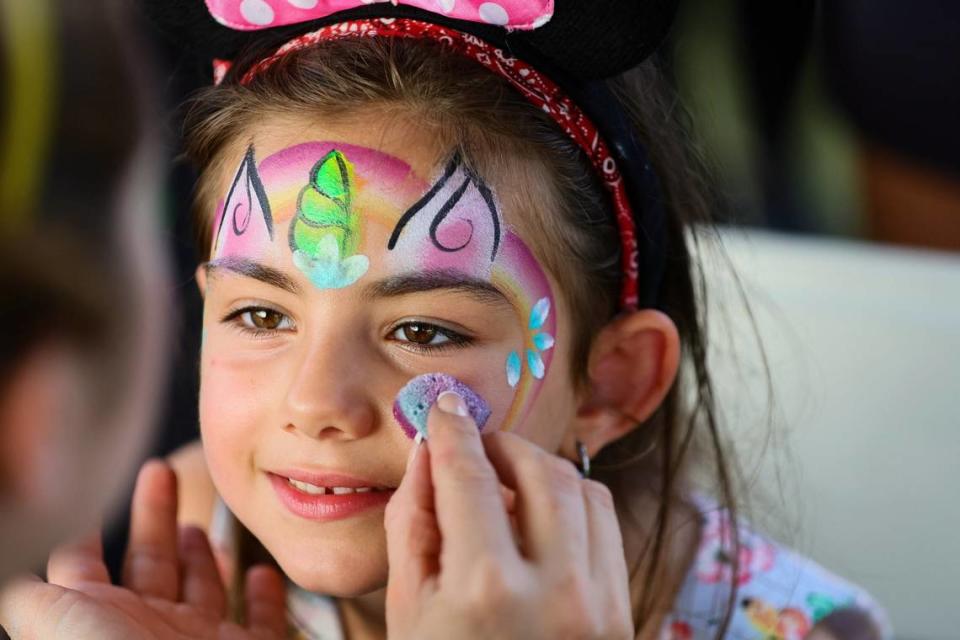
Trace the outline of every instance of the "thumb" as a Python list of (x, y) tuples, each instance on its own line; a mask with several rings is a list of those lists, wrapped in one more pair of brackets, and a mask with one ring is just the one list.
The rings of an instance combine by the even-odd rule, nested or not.
[(414, 610), (406, 605), (411, 599), (415, 599), (438, 572), (441, 537), (434, 510), (434, 500), (428, 447), (424, 443), (414, 445), (403, 480), (387, 505), (385, 517), (389, 571), (387, 590), (387, 603), (388, 621), (391, 612), (399, 609)]

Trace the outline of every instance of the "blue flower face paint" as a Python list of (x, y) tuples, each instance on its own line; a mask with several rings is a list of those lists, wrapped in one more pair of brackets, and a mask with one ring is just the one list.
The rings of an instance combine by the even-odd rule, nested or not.
[[(555, 342), (554, 338), (548, 331), (540, 331), (548, 320), (551, 308), (550, 300), (545, 297), (537, 301), (531, 311), (530, 317), (527, 325), (531, 334), (530, 341), (532, 346), (526, 349), (526, 360), (529, 371), (538, 380), (545, 376), (546, 368), (541, 353), (552, 348)], [(514, 351), (509, 354), (507, 360), (507, 380), (509, 385), (514, 388), (519, 381), (522, 373), (522, 361), (518, 353)]]

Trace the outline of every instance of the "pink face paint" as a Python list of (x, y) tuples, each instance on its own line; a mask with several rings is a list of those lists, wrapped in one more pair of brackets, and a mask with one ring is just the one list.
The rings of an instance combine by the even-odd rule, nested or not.
[[(343, 143), (309, 142), (292, 146), (269, 156), (257, 167), (252, 146), (248, 151), (236, 174), (214, 226), (213, 260), (223, 257), (259, 258), (266, 254), (289, 253), (299, 268), (320, 288), (333, 288), (362, 275), (364, 258), (358, 252), (364, 240), (363, 226), (375, 220), (390, 228), (397, 222), (397, 202), (413, 202), (427, 187), (403, 161), (375, 150)], [(365, 205), (362, 211), (356, 209), (353, 195), (362, 190)], [(322, 230), (316, 237), (311, 237), (312, 230)], [(302, 251), (297, 264), (296, 251)], [(274, 226), (281, 230), (274, 235)], [(236, 234), (234, 226), (243, 231)]]
[(480, 430), (484, 427), (491, 413), (489, 406), (481, 397), (468, 386), (452, 376), (441, 373), (431, 373), (418, 376), (410, 380), (400, 391), (396, 397), (393, 407), (393, 414), (405, 434), (412, 439), (419, 435), (427, 439), (427, 419), (430, 409), (439, 395), (445, 391), (454, 391), (463, 398), (470, 414)]
[(492, 265), (499, 251), (503, 225), (498, 207), (490, 190), (474, 173), (466, 168), (458, 156), (454, 156), (432, 187), (411, 207), (406, 211), (397, 223), (387, 245), (397, 269), (459, 270), (479, 279), (489, 280)]
[(212, 254), (214, 260), (231, 257), (248, 257), (262, 247), (269, 246), (273, 239), (273, 220), (266, 192), (256, 165), (254, 150), (251, 145), (247, 151), (234, 179), (216, 222), (215, 245)]

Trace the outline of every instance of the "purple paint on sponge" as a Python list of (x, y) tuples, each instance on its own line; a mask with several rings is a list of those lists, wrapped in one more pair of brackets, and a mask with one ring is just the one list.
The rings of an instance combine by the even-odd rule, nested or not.
[(463, 398), (469, 413), (481, 431), (492, 413), (487, 403), (467, 385), (450, 375), (441, 373), (431, 373), (418, 376), (410, 380), (398, 393), (393, 406), (393, 414), (405, 434), (413, 440), (418, 433), (427, 438), (427, 419), (430, 409), (439, 395), (445, 391), (454, 391)]

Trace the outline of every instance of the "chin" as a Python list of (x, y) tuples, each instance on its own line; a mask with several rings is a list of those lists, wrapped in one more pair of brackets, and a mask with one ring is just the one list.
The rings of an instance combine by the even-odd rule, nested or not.
[(325, 560), (319, 565), (309, 566), (298, 560), (287, 562), (275, 555), (281, 570), (295, 584), (306, 591), (342, 598), (355, 598), (386, 587), (387, 571), (386, 562), (379, 563), (370, 558), (361, 565)]
[(308, 591), (343, 598), (354, 598), (384, 588), (388, 577), (388, 566), (384, 539), (378, 543), (359, 544), (355, 541), (332, 541), (316, 543), (309, 548), (303, 548), (303, 544), (264, 544), (286, 576), (298, 586)]

